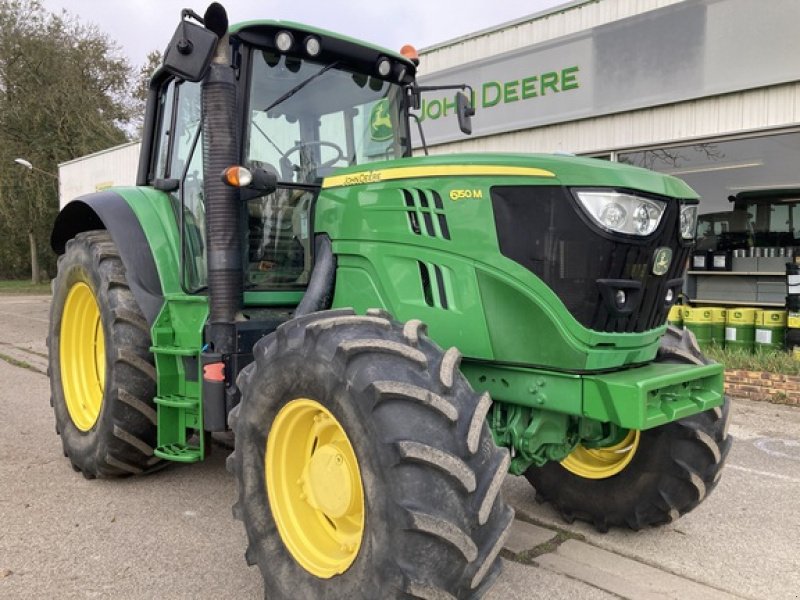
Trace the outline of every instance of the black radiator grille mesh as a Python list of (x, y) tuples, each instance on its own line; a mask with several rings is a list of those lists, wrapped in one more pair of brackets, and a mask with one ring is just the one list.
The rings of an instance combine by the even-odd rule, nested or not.
[[(680, 243), (678, 228), (678, 202), (669, 201), (659, 227), (654, 234), (641, 240), (607, 234), (589, 222), (568, 189), (557, 186), (509, 186), (492, 188), (492, 202), (501, 253), (534, 273), (554, 291), (577, 320), (590, 329), (609, 332), (643, 332), (657, 327), (665, 323), (670, 304), (664, 301), (670, 287), (676, 299), (681, 287), (681, 280), (691, 247)], [(598, 280), (626, 280), (636, 287), (637, 304), (629, 314), (620, 315), (603, 295)], [(670, 247), (673, 252), (672, 261), (666, 274), (658, 277), (652, 273), (654, 255), (658, 247)]]

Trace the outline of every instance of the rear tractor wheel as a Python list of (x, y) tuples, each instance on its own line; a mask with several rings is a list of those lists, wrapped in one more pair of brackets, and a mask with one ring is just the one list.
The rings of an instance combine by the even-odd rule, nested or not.
[(127, 284), (126, 273), (115, 245), (107, 231), (82, 232), (67, 243), (65, 254), (59, 258), (57, 275), (54, 281), (48, 340), (51, 402), (64, 451), (76, 471), (81, 471), (87, 478), (123, 476), (140, 473), (155, 466), (158, 461), (152, 454), (156, 441), (155, 370), (149, 348), (151, 338), (149, 328)]
[(351, 599), (398, 598), (480, 598), (500, 572), (499, 553), (514, 514), (501, 499), (498, 492), (509, 466), (509, 453), (494, 446), (485, 418), (491, 400), (474, 393), (458, 370), (460, 356), (454, 348), (444, 353), (427, 338), (419, 320), (400, 325), (378, 311), (361, 317), (346, 309), (312, 314), (290, 321), (255, 346), (255, 361), (238, 377), (244, 400), (230, 414), (236, 434), (236, 449), (227, 462), (237, 479), (238, 498), (233, 515), (243, 520), (248, 539), (247, 562), (258, 565), (264, 578), (265, 596), (271, 600), (305, 598)]
[[(525, 475), (535, 489), (538, 501), (550, 501), (568, 523), (577, 518), (591, 523), (600, 531), (607, 531), (610, 526), (628, 527), (635, 529), (668, 523), (698, 506), (718, 483), (723, 465), (732, 443), (727, 431), (730, 406), (726, 397), (722, 406), (660, 427), (643, 431), (629, 430), (621, 441), (609, 447), (588, 449), (580, 445), (563, 461), (529, 469)], [(692, 335), (671, 326), (664, 336), (656, 361), (707, 364)]]

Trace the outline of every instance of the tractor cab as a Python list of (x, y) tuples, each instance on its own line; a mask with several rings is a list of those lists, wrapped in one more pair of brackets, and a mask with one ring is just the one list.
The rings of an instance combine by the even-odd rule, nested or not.
[[(312, 263), (310, 210), (324, 178), (339, 168), (411, 156), (407, 100), (413, 96), (415, 62), (397, 53), (352, 41), (326, 31), (287, 22), (258, 21), (233, 26), (225, 36), (235, 74), (237, 128), (240, 133), (235, 163), (254, 171), (263, 171), (276, 181), (275, 189), (242, 191), (247, 224), (243, 245), (245, 291), (296, 291), (298, 300), (309, 279)], [(147, 146), (139, 170), (141, 182), (168, 189), (177, 215), (183, 215), (182, 285), (187, 292), (201, 292), (207, 287), (206, 214), (201, 116), (201, 83), (187, 71), (182, 78), (169, 68), (170, 54), (168, 49), (167, 68), (158, 73), (151, 84), (151, 104), (159, 108), (148, 115), (144, 137)], [(183, 36), (207, 35), (207, 29), (183, 27)]]

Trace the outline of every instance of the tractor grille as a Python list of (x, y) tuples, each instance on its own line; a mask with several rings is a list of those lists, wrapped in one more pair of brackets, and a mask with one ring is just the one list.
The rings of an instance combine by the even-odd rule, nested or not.
[[(678, 229), (679, 202), (669, 201), (658, 230), (648, 238), (640, 239), (610, 234), (590, 223), (567, 188), (556, 186), (512, 186), (492, 188), (492, 203), (501, 253), (534, 273), (553, 290), (577, 321), (589, 329), (608, 332), (642, 332), (661, 326), (666, 320), (668, 309), (681, 292), (684, 268), (692, 245), (681, 244)], [(674, 252), (668, 272), (659, 277), (652, 273), (654, 254), (659, 247), (669, 247)], [(615, 303), (615, 296), (619, 290), (624, 291), (627, 299), (623, 307)], [(673, 302), (664, 301), (670, 288), (673, 292)]]

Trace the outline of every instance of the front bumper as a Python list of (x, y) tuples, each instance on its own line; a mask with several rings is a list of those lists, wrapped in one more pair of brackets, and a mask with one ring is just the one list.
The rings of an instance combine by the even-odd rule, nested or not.
[(583, 378), (583, 416), (605, 422), (612, 422), (624, 428), (644, 430), (662, 425), (722, 405), (724, 397), (723, 386), (724, 375), (722, 364), (697, 365), (654, 363), (646, 366), (619, 372)]
[(627, 429), (649, 429), (711, 409), (722, 404), (724, 397), (723, 382), (724, 374), (723, 366), (718, 364), (703, 365), (655, 363), (608, 373), (572, 374), (473, 361), (465, 358), (462, 364), (462, 370), (476, 391), (488, 391), (495, 402), (503, 402), (543, 410), (547, 410), (612, 423)]

